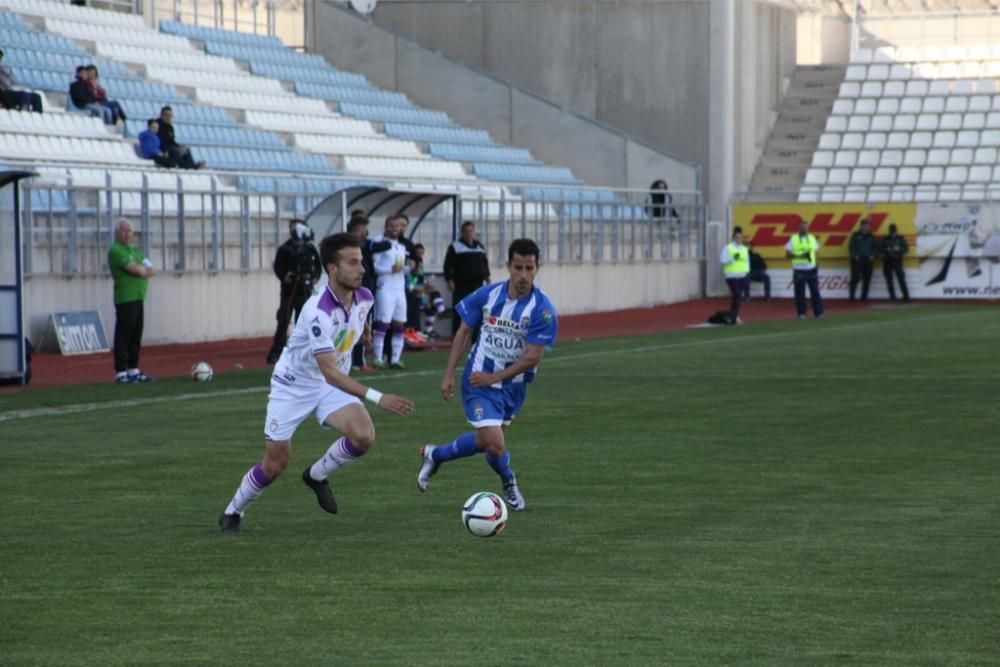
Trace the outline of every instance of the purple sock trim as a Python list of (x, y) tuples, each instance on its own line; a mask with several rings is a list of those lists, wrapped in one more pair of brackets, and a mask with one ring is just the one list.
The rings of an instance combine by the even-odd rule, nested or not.
[(405, 324), (392, 324), (391, 330), (394, 336), (396, 335), (401, 336), (405, 333)]
[(390, 329), (390, 323), (386, 322), (375, 322), (374, 327), (373, 326), (375, 332), (384, 333), (388, 332)]
[(364, 455), (365, 451), (357, 447), (351, 440), (344, 436), (341, 441), (340, 450), (346, 456), (353, 458), (357, 458)]
[(249, 472), (249, 476), (251, 483), (259, 489), (262, 489), (266, 487), (273, 481), (272, 478), (268, 477), (261, 467), (259, 462), (254, 465)]

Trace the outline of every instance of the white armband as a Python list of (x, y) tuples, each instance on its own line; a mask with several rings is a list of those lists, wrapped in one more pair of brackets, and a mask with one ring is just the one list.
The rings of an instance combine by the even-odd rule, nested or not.
[(372, 388), (368, 388), (365, 395), (365, 399), (373, 403), (374, 404), (378, 405), (383, 395), (382, 393)]

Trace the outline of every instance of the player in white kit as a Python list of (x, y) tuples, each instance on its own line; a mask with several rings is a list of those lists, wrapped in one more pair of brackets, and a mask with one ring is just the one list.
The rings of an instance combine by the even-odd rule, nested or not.
[(247, 508), (286, 468), (290, 457), (292, 436), (299, 425), (312, 414), (323, 427), (335, 429), (342, 434), (321, 458), (305, 469), (302, 476), (304, 483), (314, 491), (321, 508), (335, 514), (337, 505), (326, 478), (330, 474), (362, 457), (375, 442), (372, 420), (360, 401), (364, 398), (393, 414), (404, 415), (412, 412), (413, 404), (403, 397), (382, 393), (362, 385), (349, 377), (353, 347), (366, 333), (365, 322), (373, 303), (372, 292), (360, 286), (364, 272), (360, 242), (351, 234), (341, 233), (324, 238), (320, 245), (321, 260), (329, 280), (320, 293), (310, 298), (304, 306), (291, 336), (274, 369), (264, 425), (265, 455), (244, 476), (234, 496), (218, 520), (225, 532), (239, 532), (241, 519)]
[(385, 369), (384, 354), (385, 337), (391, 332), (390, 368), (399, 369), (406, 368), (401, 360), (404, 343), (405, 324), (407, 319), (406, 286), (406, 264), (408, 260), (406, 248), (399, 240), (405, 226), (402, 216), (392, 216), (386, 219), (384, 234), (381, 238), (374, 240), (372, 245), (374, 266), (377, 277), (375, 304), (373, 352), (375, 368)]

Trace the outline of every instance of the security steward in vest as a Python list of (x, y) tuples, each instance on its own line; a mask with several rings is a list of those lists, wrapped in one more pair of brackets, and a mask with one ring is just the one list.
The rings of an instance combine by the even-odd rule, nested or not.
[(796, 309), (799, 319), (805, 319), (807, 310), (805, 296), (806, 286), (809, 290), (813, 311), (816, 318), (823, 318), (823, 305), (819, 289), (817, 264), (819, 244), (815, 236), (808, 232), (808, 223), (800, 217), (798, 232), (790, 238), (785, 247), (785, 256), (791, 258)]
[[(443, 269), (448, 287), (452, 292), (452, 305), (453, 309), (464, 298), (488, 282), (490, 276), (488, 259), (484, 246), (476, 239), (476, 229), (473, 222), (465, 221), (461, 227), (460, 238), (454, 241), (447, 249)], [(452, 319), (452, 336), (456, 333), (461, 322), (460, 316), (455, 312)]]
[(733, 230), (731, 242), (724, 247), (720, 257), (720, 262), (723, 266), (726, 281), (731, 293), (730, 315), (734, 324), (742, 324), (739, 314), (745, 283), (750, 270), (749, 250), (743, 243), (743, 235), (741, 227), (737, 226)]

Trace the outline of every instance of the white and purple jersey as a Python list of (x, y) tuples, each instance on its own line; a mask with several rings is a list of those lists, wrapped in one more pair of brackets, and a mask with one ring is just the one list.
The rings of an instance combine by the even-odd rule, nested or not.
[(328, 285), (304, 304), (293, 331), (275, 367), (272, 379), (276, 382), (290, 386), (325, 384), (326, 380), (320, 370), (315, 357), (322, 354), (336, 353), (337, 364), (340, 371), (346, 374), (351, 370), (352, 349), (362, 336), (368, 314), (374, 303), (373, 295), (368, 289), (361, 287), (355, 290), (353, 302), (349, 311), (342, 305)]
[[(463, 383), (467, 382), (468, 376), (473, 372), (493, 373), (501, 370), (517, 361), (524, 353), (528, 344), (548, 347), (555, 343), (558, 325), (556, 310), (545, 293), (535, 286), (529, 294), (517, 299), (510, 299), (508, 295), (509, 280), (481, 287), (461, 301), (456, 308), (463, 321), (472, 329), (479, 329), (479, 336), (470, 353), (463, 376)], [(498, 388), (533, 382), (536, 372), (534, 368), (491, 387)]]
[(384, 250), (380, 250), (373, 253), (373, 263), (377, 279), (376, 292), (388, 290), (405, 294), (405, 273), (407, 254), (406, 247), (397, 239), (391, 239), (380, 237), (374, 240), (373, 245), (388, 243), (389, 247)]

